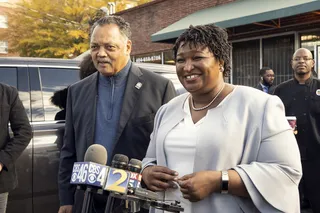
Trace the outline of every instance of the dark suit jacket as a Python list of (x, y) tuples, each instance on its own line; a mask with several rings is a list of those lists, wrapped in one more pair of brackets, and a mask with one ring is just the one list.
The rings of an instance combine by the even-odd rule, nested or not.
[[(268, 93), (269, 94), (273, 94), (274, 91), (276, 86), (273, 85), (269, 88)], [(263, 89), (260, 83), (256, 86), (256, 89), (258, 89), (262, 91), (263, 91)]]
[[(140, 68), (132, 64), (128, 76), (120, 118), (115, 149), (113, 153), (107, 155), (122, 154), (126, 155), (130, 158), (134, 158), (142, 160), (145, 156), (150, 140), (150, 135), (153, 129), (153, 123), (155, 114), (160, 107), (171, 99), (176, 95), (174, 87), (171, 81), (159, 75)], [(59, 175), (59, 192), (61, 205), (72, 205), (74, 202), (74, 195), (75, 187), (69, 184), (73, 167), (73, 163), (77, 161), (83, 161), (85, 153), (88, 147), (94, 143), (95, 130), (96, 108), (98, 76), (97, 72), (70, 87), (68, 92), (66, 120), (64, 147), (63, 145), (61, 152)], [(142, 86), (139, 90), (135, 86), (138, 82), (142, 82)]]
[[(4, 84), (0, 84), (0, 163), (3, 164), (3, 169), (0, 174), (0, 193), (8, 192), (14, 189), (17, 185), (17, 180), (16, 171), (14, 163), (29, 143), (32, 136), (32, 130), (24, 108), (20, 99), (19, 100), (18, 92), (15, 88)], [(14, 136), (11, 139), (9, 133), (9, 127), (8, 125), (9, 121)]]

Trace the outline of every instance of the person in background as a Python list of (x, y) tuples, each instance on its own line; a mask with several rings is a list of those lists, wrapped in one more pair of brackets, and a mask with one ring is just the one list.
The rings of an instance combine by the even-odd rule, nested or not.
[(297, 132), (296, 137), (300, 151), (302, 163), (303, 175), (300, 186), (301, 209), (311, 207), (314, 213), (320, 212), (320, 160), (320, 80), (313, 76), (312, 72), (315, 62), (311, 53), (308, 49), (300, 48), (293, 55), (291, 63), (294, 73), (294, 77), (291, 79), (278, 85), (273, 93), (281, 98), (284, 104), (287, 117), (288, 116), (295, 116), (296, 118)]
[[(68, 87), (57, 91), (56, 91), (50, 99), (51, 103), (61, 109), (55, 116), (55, 120), (65, 120), (66, 112), (67, 95), (68, 91)], [(80, 80), (81, 80), (89, 76), (97, 71), (94, 65), (90, 54), (84, 56), (79, 65), (80, 69), (79, 70), (79, 74)]]
[[(51, 103), (61, 109), (60, 111), (56, 113), (54, 120), (59, 121), (64, 121), (66, 116), (66, 107), (67, 101), (68, 87), (65, 88), (57, 91), (55, 91), (53, 95), (50, 99)], [(79, 74), (80, 80), (84, 79), (92, 74), (97, 71), (93, 64), (92, 59), (90, 54), (84, 56), (79, 65), (80, 69), (79, 70)], [(58, 148), (60, 151), (63, 145), (63, 139), (65, 130), (64, 126), (60, 127), (56, 132), (57, 140), (56, 138), (55, 145), (56, 143)]]
[(54, 120), (65, 120), (66, 112), (66, 108), (67, 96), (68, 88), (64, 88), (64, 89), (56, 91), (55, 91), (53, 95), (50, 99), (51, 103), (56, 106), (60, 108), (61, 109), (60, 111), (56, 113)]
[(97, 71), (96, 67), (95, 67), (90, 54), (88, 54), (84, 56), (79, 66), (80, 68), (79, 72), (80, 71), (79, 75), (80, 73), (80, 78), (81, 80), (89, 76)]
[[(8, 195), (11, 191), (17, 187), (17, 177), (15, 165), (15, 161), (16, 161), (23, 151), (28, 145), (32, 137), (32, 130), (26, 113), (22, 103), (19, 98), (17, 89), (13, 87), (0, 83), (0, 152), (0, 213), (5, 213), (7, 204)], [(10, 122), (10, 127), (13, 133), (12, 138), (9, 133), (9, 124)]]
[(273, 94), (275, 87), (273, 84), (274, 78), (274, 73), (272, 69), (268, 67), (264, 67), (262, 68), (261, 68), (259, 73), (260, 77), (260, 81), (256, 88), (264, 92), (269, 94)]
[[(230, 53), (231, 47), (228, 42), (227, 32), (214, 24), (198, 26), (191, 26), (179, 36), (173, 48), (177, 74), (181, 83), (188, 92), (175, 98), (160, 108), (156, 115), (154, 128), (146, 156), (143, 160), (142, 178), (148, 189), (159, 192), (162, 198), (166, 200), (179, 200), (187, 213), (223, 212), (224, 213), (283, 212), (300, 213), (298, 185), (302, 174), (298, 147), (294, 136), (285, 116), (283, 102), (276, 96), (272, 96), (250, 87), (232, 85), (224, 82), (224, 76), (228, 76), (230, 72)], [(151, 212), (163, 212), (153, 208)]]
[[(142, 159), (145, 155), (150, 139), (150, 135), (153, 129), (153, 123), (155, 114), (160, 107), (174, 97), (176, 94), (172, 81), (147, 70), (135, 66), (130, 59), (130, 54), (132, 46), (130, 25), (122, 18), (118, 16), (107, 16), (101, 18), (93, 25), (90, 43), (91, 55), (94, 66), (98, 71), (77, 83), (70, 86), (68, 90), (67, 107), (64, 144), (62, 148), (60, 157), (59, 178), (60, 213), (80, 212), (83, 195), (80, 190), (76, 191), (74, 186), (70, 185), (70, 180), (74, 162), (83, 162), (86, 150), (92, 144), (102, 144), (108, 151), (108, 166), (115, 154), (123, 154), (131, 158)], [(93, 211), (97, 213), (104, 212), (107, 196), (95, 195), (93, 201)], [(114, 206), (119, 209), (119, 203)]]

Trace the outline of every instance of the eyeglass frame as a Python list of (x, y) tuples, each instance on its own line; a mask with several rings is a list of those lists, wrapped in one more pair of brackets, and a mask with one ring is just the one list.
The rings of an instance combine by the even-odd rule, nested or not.
[(296, 57), (298, 58), (293, 58), (292, 61), (299, 62), (301, 60), (303, 60), (305, 63), (306, 61), (315, 60), (312, 58), (308, 58), (300, 57)]

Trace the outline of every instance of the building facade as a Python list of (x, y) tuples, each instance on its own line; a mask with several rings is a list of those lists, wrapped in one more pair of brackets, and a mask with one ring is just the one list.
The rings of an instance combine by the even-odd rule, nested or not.
[[(8, 19), (7, 14), (11, 9), (15, 7), (15, 3), (16, 3), (20, 0), (0, 0), (0, 30), (1, 34), (3, 32), (5, 33), (8, 27)], [(14, 53), (8, 53), (8, 48), (10, 44), (5, 40), (0, 40), (0, 57), (13, 56), (18, 56), (18, 54)]]
[(178, 35), (191, 24), (193, 25), (214, 23), (227, 29), (232, 47), (232, 73), (227, 81), (237, 84), (252, 86), (256, 86), (259, 79), (259, 69), (264, 66), (270, 66), (276, 73), (275, 84), (278, 84), (292, 77), (291, 58), (295, 50), (301, 47), (309, 49), (313, 54), (316, 61), (315, 74), (320, 76), (320, 1), (314, 0), (278, 0), (276, 5), (272, 1), (250, 0), (156, 0), (147, 4), (117, 13), (131, 23), (133, 34), (132, 38), (133, 44), (132, 59), (137, 62), (143, 62), (165, 64), (174, 64), (171, 48)]
[(171, 53), (172, 43), (155, 43), (151, 41), (151, 35), (192, 13), (206, 8), (229, 3), (236, 0), (200, 0), (196, 1), (192, 0), (156, 0), (115, 14), (121, 16), (131, 24), (132, 32), (133, 49), (132, 52), (133, 59), (138, 62), (158, 63), (167, 64), (174, 64), (173, 58)]

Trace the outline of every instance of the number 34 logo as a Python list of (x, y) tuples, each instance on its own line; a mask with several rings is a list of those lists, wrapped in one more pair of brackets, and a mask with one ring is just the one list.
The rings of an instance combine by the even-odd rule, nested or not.
[(106, 183), (104, 189), (110, 191), (124, 194), (127, 192), (130, 176), (130, 172), (123, 170), (120, 169), (110, 168)]

